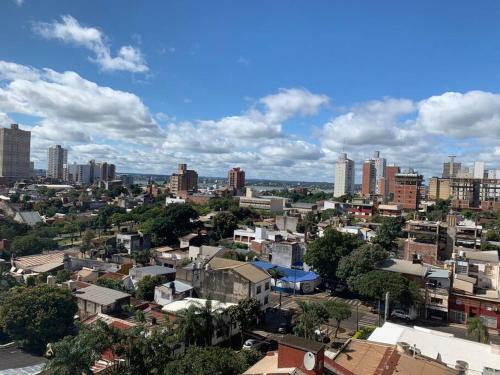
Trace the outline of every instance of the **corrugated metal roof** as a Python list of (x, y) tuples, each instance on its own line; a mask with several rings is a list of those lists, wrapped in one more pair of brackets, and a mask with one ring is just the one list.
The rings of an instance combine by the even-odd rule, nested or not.
[(121, 292), (113, 289), (102, 287), (95, 285), (90, 285), (90, 286), (77, 290), (74, 294), (77, 298), (89, 301), (101, 305), (106, 306), (112, 304), (121, 299), (125, 298), (130, 297), (130, 294)]

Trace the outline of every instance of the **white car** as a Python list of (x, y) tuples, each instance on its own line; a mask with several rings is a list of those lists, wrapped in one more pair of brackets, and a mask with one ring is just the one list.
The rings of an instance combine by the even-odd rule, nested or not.
[(391, 317), (394, 317), (407, 320), (413, 320), (413, 318), (407, 313), (403, 310), (399, 309), (392, 310)]
[(250, 349), (254, 349), (259, 351), (265, 349), (268, 345), (266, 342), (257, 340), (255, 339), (247, 339), (243, 345), (242, 349), (248, 350)]

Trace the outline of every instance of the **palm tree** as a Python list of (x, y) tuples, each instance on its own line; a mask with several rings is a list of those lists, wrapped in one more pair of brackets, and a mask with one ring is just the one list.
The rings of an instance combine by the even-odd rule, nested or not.
[(178, 335), (183, 338), (186, 345), (196, 344), (200, 341), (200, 337), (202, 334), (203, 328), (203, 324), (199, 315), (197, 307), (195, 305), (191, 305), (186, 309), (184, 309), (178, 312), (177, 319), (178, 324), (177, 329)]
[[(283, 277), (285, 276), (279, 269), (275, 268), (272, 268), (268, 270), (268, 272), (269, 274), (274, 281), (275, 291), (277, 288), (277, 281)], [(281, 311), (281, 307), (282, 293), (280, 289), (279, 294), (279, 308)]]
[(472, 317), (467, 320), (467, 335), (472, 338), (476, 339), (479, 343), (489, 343), (489, 333), (487, 327), (481, 319), (476, 317)]
[(219, 329), (221, 329), (224, 323), (222, 317), (223, 309), (219, 307), (214, 305), (212, 300), (210, 298), (206, 300), (205, 304), (196, 303), (196, 308), (199, 315), (201, 319), (203, 326), (203, 332), (205, 340), (205, 345), (209, 347), (212, 343), (212, 338), (215, 332)]

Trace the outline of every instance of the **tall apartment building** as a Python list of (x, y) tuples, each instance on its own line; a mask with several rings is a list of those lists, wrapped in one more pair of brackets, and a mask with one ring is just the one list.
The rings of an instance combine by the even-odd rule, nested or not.
[(452, 178), (457, 176), (461, 167), (461, 163), (455, 162), (455, 156), (451, 156), (448, 158), (450, 158), (449, 162), (445, 162), (443, 163), (443, 167), (442, 178)]
[(380, 187), (379, 187), (381, 194), (388, 198), (389, 202), (393, 200), (395, 192), (395, 178), (396, 174), (400, 173), (400, 169), (399, 166), (386, 166), (385, 171), (385, 178), (381, 179), (379, 183)]
[(375, 187), (376, 194), (383, 195), (384, 195), (383, 191), (380, 190), (380, 181), (385, 178), (386, 159), (380, 157), (380, 152), (375, 150), (373, 158), (375, 169), (376, 186)]
[(349, 160), (346, 153), (341, 153), (336, 163), (335, 179), (334, 192), (334, 197), (340, 197), (347, 194), (354, 194), (355, 172), (355, 164), (353, 160)]
[(170, 190), (173, 194), (177, 194), (180, 191), (196, 191), (198, 187), (198, 175), (196, 171), (192, 170), (188, 170), (186, 164), (179, 164), (177, 173), (172, 174), (170, 178)]
[(52, 146), (48, 150), (48, 162), (46, 174), (47, 178), (60, 179), (64, 179), (64, 165), (67, 164), (67, 149), (63, 148), (59, 145)]
[(111, 181), (116, 179), (116, 165), (105, 162), (101, 163), (96, 163), (93, 159), (87, 164), (66, 164), (64, 167), (64, 180), (78, 183), (82, 185), (89, 185), (101, 181)]
[(429, 199), (434, 200), (440, 199), (445, 200), (449, 199), (451, 195), (450, 184), (450, 179), (441, 178), (435, 177), (429, 178), (429, 190), (428, 195)]
[(116, 179), (116, 168), (114, 164), (108, 164), (107, 162), (103, 162), (96, 165), (96, 166), (93, 171), (99, 172), (94, 175), (94, 180), (107, 181), (112, 181)]
[(405, 173), (399, 173), (395, 175), (395, 191), (393, 203), (401, 205), (402, 209), (417, 210), (420, 200), (420, 189), (423, 180), (423, 176), (411, 170)]
[(361, 192), (363, 196), (371, 196), (376, 194), (376, 180), (377, 182), (376, 175), (375, 162), (372, 158), (364, 161), (362, 169), (362, 187)]
[(475, 161), (474, 163), (473, 174), (473, 178), (478, 179), (482, 179), (484, 178), (485, 164), (483, 161)]
[(11, 124), (11, 128), (0, 128), (0, 176), (5, 183), (14, 182), (19, 179), (28, 179), (30, 176), (30, 143), (31, 135), (30, 131), (20, 130), (18, 124)]
[(228, 186), (234, 190), (241, 190), (245, 185), (245, 172), (238, 167), (234, 168), (232, 168), (228, 173)]

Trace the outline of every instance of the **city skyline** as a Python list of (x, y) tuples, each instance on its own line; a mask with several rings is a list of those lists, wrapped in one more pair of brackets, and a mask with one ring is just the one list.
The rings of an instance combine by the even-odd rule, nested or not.
[[(15, 122), (32, 134), (31, 155), (37, 169), (47, 166), (47, 148), (59, 143), (71, 151), (71, 162), (84, 163), (92, 159), (109, 160), (123, 172), (171, 174), (179, 163), (187, 163), (204, 176), (224, 176), (230, 168), (240, 166), (250, 179), (272, 177), (283, 180), (334, 181), (335, 162), (343, 151), (356, 163), (356, 183), (360, 183), (362, 162), (378, 149), (389, 165), (415, 168), (426, 177), (441, 176), (442, 164), (451, 155), (470, 168), (474, 161), (485, 161), (485, 169), (498, 169), (500, 128), (500, 85), (494, 81), (499, 54), (489, 47), (500, 34), (495, 24), (500, 6), (490, 3), (478, 9), (455, 3), (397, 5), (397, 1), (383, 6), (318, 2), (316, 10), (296, 3), (292, 6), (219, 3), (210, 5), (197, 3), (197, 12), (192, 13), (192, 5), (150, 4), (137, 13), (138, 1), (117, 9), (117, 3), (96, 4), (46, 2), (42, 4), (27, 0), (1, 2), (0, 15), (5, 32), (0, 53), (0, 125), (6, 127)], [(304, 27), (308, 15), (316, 21), (314, 26)], [(266, 15), (257, 26), (252, 16)], [(212, 15), (215, 26), (202, 19)], [(115, 10), (122, 23), (110, 16)], [(461, 22), (468, 22), (468, 28), (461, 28)]]

